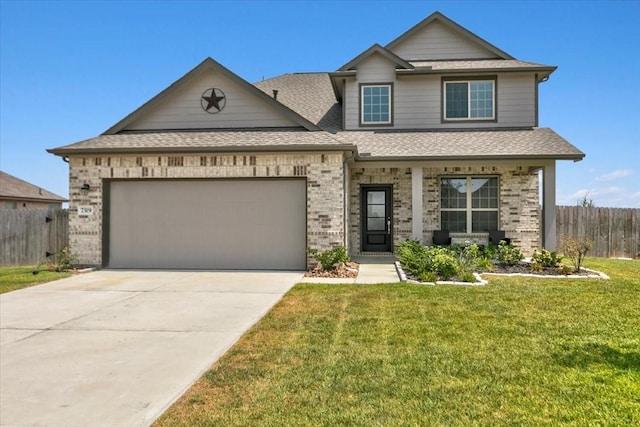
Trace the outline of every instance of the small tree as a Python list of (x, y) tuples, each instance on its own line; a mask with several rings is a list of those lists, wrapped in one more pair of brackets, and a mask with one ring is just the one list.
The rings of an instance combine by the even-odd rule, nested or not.
[(573, 262), (574, 271), (579, 272), (586, 253), (593, 248), (593, 241), (586, 237), (579, 238), (572, 236), (562, 236), (560, 243), (560, 251)]
[(577, 200), (577, 206), (584, 207), (595, 207), (595, 205), (592, 199), (590, 198), (588, 198), (588, 194), (585, 194), (583, 197)]

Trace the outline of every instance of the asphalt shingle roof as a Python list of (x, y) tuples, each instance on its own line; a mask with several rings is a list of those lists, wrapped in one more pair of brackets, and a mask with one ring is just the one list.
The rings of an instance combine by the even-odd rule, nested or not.
[(310, 146), (317, 146), (323, 149), (337, 148), (342, 150), (344, 143), (328, 132), (314, 132), (303, 130), (240, 130), (236, 131), (172, 131), (121, 133), (113, 135), (103, 135), (66, 146), (50, 150), (53, 154), (66, 155), (85, 152), (96, 153), (100, 152), (185, 151), (229, 151), (279, 149), (289, 148), (293, 150)]
[(43, 189), (37, 186), (4, 172), (0, 171), (0, 198), (9, 199), (38, 200), (56, 202), (67, 202), (65, 198)]
[(277, 100), (324, 130), (331, 131), (338, 131), (341, 127), (341, 106), (336, 100), (328, 73), (292, 73), (272, 78), (253, 84), (259, 89), (273, 97), (273, 89), (278, 91)]
[(584, 157), (583, 153), (549, 128), (531, 128), (514, 130), (432, 131), (347, 131), (339, 133), (337, 137), (352, 144), (357, 145), (360, 158), (373, 160), (388, 159), (450, 159), (543, 158), (566, 159), (578, 160)]
[(556, 68), (552, 66), (519, 60), (491, 59), (489, 60), (463, 60), (441, 61), (409, 61), (409, 63), (415, 67), (431, 67), (431, 69), (439, 71), (452, 70), (481, 70), (504, 69)]
[(114, 135), (104, 135), (64, 147), (52, 150), (55, 154), (64, 155), (88, 153), (142, 152), (182, 151), (187, 152), (220, 151), (313, 150), (352, 150), (356, 145), (360, 160), (400, 159), (415, 159), (532, 158), (581, 159), (584, 154), (549, 128), (532, 128), (530, 129), (444, 131), (440, 130), (402, 131), (343, 131), (339, 133), (299, 131), (216, 131), (123, 133)]

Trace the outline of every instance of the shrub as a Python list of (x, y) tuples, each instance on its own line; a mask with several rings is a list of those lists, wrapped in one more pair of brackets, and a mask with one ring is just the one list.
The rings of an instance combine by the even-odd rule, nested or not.
[(573, 267), (569, 265), (563, 264), (558, 264), (557, 268), (556, 266), (556, 271), (561, 274), (566, 275), (568, 275), (573, 272)]
[(467, 282), (472, 283), (476, 282), (476, 278), (473, 272), (468, 272), (468, 271), (460, 274), (460, 278), (462, 282)]
[(500, 241), (500, 242), (496, 250), (496, 258), (500, 264), (508, 266), (512, 266), (516, 264), (524, 258), (524, 256), (520, 250), (512, 244), (508, 244), (504, 241)]
[(543, 265), (540, 263), (536, 262), (532, 262), (530, 265), (530, 270), (533, 272), (542, 272), (543, 270)]
[(487, 259), (483, 257), (482, 252), (477, 244), (473, 244), (468, 246), (463, 247), (457, 256), (460, 274), (469, 273), (486, 269)]
[(444, 248), (436, 248), (434, 250), (435, 254), (433, 258), (433, 269), (442, 279), (446, 280), (455, 275), (459, 272), (459, 268), (457, 260), (452, 253)]
[(430, 264), (428, 260), (429, 256), (428, 248), (424, 246), (419, 242), (414, 240), (406, 240), (399, 245), (397, 251), (401, 265), (410, 272), (417, 277), (421, 277), (425, 273), (426, 273)]
[(562, 236), (560, 243), (560, 251), (571, 260), (574, 267), (574, 271), (580, 271), (581, 265), (586, 254), (593, 246), (593, 241), (585, 237), (579, 238), (572, 236)]
[(55, 254), (56, 263), (50, 263), (47, 265), (47, 269), (53, 271), (60, 272), (68, 270), (73, 262), (77, 261), (77, 256), (73, 255), (69, 247), (65, 246)]
[(307, 253), (315, 258), (321, 265), (323, 270), (332, 270), (336, 268), (337, 264), (342, 263), (346, 263), (350, 261), (350, 258), (348, 257), (346, 247), (341, 246), (321, 252), (315, 249), (307, 248)]
[(531, 260), (532, 264), (538, 264), (542, 267), (555, 267), (562, 261), (563, 257), (559, 255), (555, 252), (544, 249), (540, 253), (536, 250), (533, 254)]
[(434, 272), (428, 271), (430, 272), (425, 272), (419, 276), (421, 282), (435, 282), (439, 279), (438, 278), (437, 274)]

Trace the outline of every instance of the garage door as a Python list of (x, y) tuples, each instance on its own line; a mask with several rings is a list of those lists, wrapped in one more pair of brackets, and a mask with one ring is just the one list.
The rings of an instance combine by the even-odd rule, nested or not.
[(106, 227), (108, 260), (107, 265), (111, 268), (215, 269), (265, 269), (300, 270), (306, 267), (306, 185), (304, 180), (274, 180), (163, 180), (111, 181), (108, 192)]

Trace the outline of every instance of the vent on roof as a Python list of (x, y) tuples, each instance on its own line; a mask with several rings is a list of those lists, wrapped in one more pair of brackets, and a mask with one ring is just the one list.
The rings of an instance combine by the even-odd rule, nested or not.
[(278, 93), (279, 91), (274, 89), (272, 92), (273, 92), (273, 96), (274, 100), (277, 100)]

